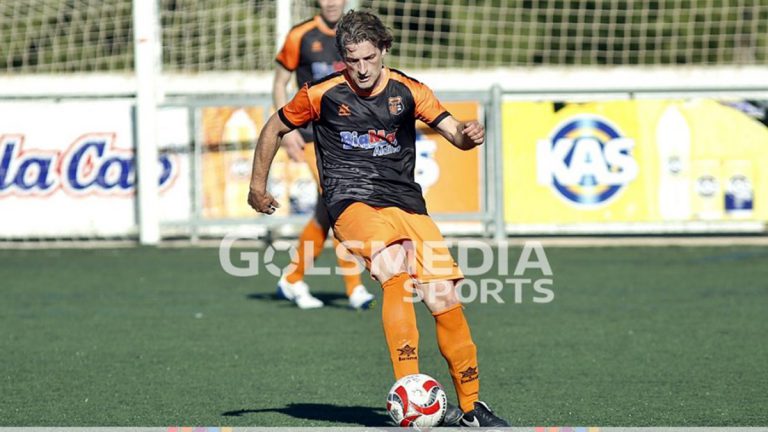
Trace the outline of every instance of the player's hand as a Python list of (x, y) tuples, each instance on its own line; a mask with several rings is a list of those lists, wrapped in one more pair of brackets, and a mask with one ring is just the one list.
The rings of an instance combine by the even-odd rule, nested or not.
[(280, 205), (273, 196), (265, 191), (251, 188), (248, 195), (248, 204), (258, 212), (268, 214), (273, 214)]
[(465, 144), (468, 140), (476, 146), (482, 144), (485, 138), (485, 131), (484, 126), (477, 121), (470, 121), (465, 123), (462, 133), (465, 138), (464, 140)]
[(306, 143), (298, 130), (294, 130), (286, 134), (282, 137), (281, 144), (292, 161), (297, 162), (304, 162), (304, 148)]

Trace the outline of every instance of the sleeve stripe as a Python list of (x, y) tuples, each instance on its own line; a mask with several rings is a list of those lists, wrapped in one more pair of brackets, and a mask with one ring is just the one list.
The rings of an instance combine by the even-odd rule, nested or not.
[(443, 111), (441, 114), (436, 117), (433, 121), (428, 124), (430, 127), (434, 128), (444, 119), (450, 115), (451, 114), (447, 111)]
[(278, 115), (281, 120), (286, 125), (294, 129), (299, 127), (301, 125), (297, 125), (290, 121), (284, 113), (282, 108), (281, 107), (278, 111)]
[(286, 65), (280, 58), (277, 58), (274, 60), (284, 68), (289, 71), (293, 72), (295, 69), (294, 67), (293, 69)]

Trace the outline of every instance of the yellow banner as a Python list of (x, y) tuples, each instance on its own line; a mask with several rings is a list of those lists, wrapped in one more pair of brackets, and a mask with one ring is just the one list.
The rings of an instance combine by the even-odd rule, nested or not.
[(768, 199), (759, 199), (768, 195), (768, 175), (762, 174), (768, 171), (768, 129), (762, 124), (738, 110), (719, 102), (710, 100), (641, 100), (582, 103), (525, 102), (508, 102), (503, 105), (503, 138), (506, 221), (513, 223), (645, 222), (742, 219), (751, 220), (768, 220)]

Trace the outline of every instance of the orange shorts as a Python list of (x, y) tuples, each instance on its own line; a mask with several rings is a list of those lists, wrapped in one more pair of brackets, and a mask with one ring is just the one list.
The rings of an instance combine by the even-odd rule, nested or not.
[(334, 234), (352, 253), (362, 258), (365, 262), (366, 268), (370, 271), (373, 256), (387, 246), (402, 242), (409, 252), (408, 271), (420, 283), (432, 281), (463, 279), (463, 275), (447, 248), (443, 237), (433, 220), (427, 215), (413, 214), (396, 207), (376, 208), (357, 201), (345, 209), (334, 224)]

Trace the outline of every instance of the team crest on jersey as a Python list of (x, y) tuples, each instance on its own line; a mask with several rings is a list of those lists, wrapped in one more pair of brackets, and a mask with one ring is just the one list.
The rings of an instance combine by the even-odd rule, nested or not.
[(399, 97), (390, 97), (388, 100), (389, 112), (393, 115), (398, 115), (402, 113), (404, 109), (403, 103), (402, 101), (402, 97), (398, 96)]
[(321, 41), (314, 41), (311, 46), (311, 51), (314, 52), (322, 52), (323, 50), (323, 45)]

